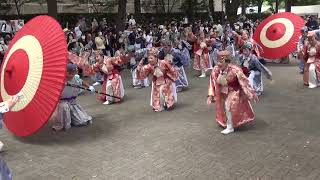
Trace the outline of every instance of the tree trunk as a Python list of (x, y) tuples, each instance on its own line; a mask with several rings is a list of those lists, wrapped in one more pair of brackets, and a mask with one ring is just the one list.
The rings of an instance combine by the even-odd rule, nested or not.
[(126, 8), (127, 0), (118, 0), (118, 16), (119, 20), (117, 22), (117, 30), (122, 31), (125, 29), (126, 17)]
[(186, 9), (187, 15), (189, 22), (192, 22), (194, 18), (194, 8), (193, 6), (196, 2), (193, 0), (186, 0), (187, 6), (187, 11)]
[(20, 10), (20, 5), (18, 1), (19, 0), (14, 0), (15, 5), (17, 12), (18, 17), (20, 18), (21, 15)]
[(279, 0), (276, 0), (275, 4), (276, 2), (275, 7), (275, 13), (278, 13), (279, 9)]
[(58, 18), (57, 7), (57, 0), (47, 0), (48, 14), (50, 16), (56, 19)]
[(291, 0), (285, 0), (285, 11), (287, 12), (291, 12), (291, 7), (292, 3), (291, 5)]
[(246, 0), (241, 0), (241, 14), (244, 15), (246, 14)]
[(96, 6), (95, 2), (92, 0), (90, 0), (91, 3), (95, 12), (98, 13), (99, 13), (99, 11)]
[(229, 1), (231, 0), (226, 0), (225, 2), (226, 12), (228, 19), (230, 22), (234, 22), (234, 20), (235, 20), (237, 16), (237, 12), (240, 5), (240, 1), (232, 0), (232, 2)]
[(258, 3), (258, 13), (260, 14), (262, 11), (263, 0), (259, 0)]
[(209, 6), (210, 14), (213, 15), (214, 11), (214, 0), (209, 0)]
[(138, 19), (139, 20), (141, 16), (141, 1), (139, 0), (134, 0), (134, 10), (136, 19)]

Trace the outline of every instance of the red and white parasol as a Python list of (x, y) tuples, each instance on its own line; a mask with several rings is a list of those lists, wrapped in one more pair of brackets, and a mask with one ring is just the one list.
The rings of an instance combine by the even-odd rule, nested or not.
[(12, 110), (4, 115), (4, 121), (8, 129), (14, 134), (18, 136), (27, 136), (31, 135), (41, 128), (50, 118), (55, 109), (64, 86), (67, 60), (67, 46), (63, 31), (59, 23), (49, 16), (37, 16), (31, 20), (16, 34), (9, 47), (5, 55), (1, 69), (0, 83), (1, 95), (1, 100), (7, 100), (12, 96), (22, 92), (24, 97), (12, 108)]
[(266, 19), (260, 23), (255, 32), (252, 38), (262, 47), (263, 51), (261, 54), (262, 57), (269, 59), (277, 59), (282, 58), (287, 56), (295, 50), (301, 34), (300, 30), (304, 25), (304, 20), (299, 16), (295, 14), (287, 12), (279, 13), (271, 16)]

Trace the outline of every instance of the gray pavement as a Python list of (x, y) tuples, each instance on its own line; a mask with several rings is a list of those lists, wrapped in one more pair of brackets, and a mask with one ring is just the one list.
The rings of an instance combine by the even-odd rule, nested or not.
[(5, 152), (0, 154), (7, 162), (13, 172), (15, 180), (98, 180), (121, 179), (129, 180), (148, 179), (175, 179), (179, 180), (194, 179), (220, 179), (224, 180), (243, 179), (261, 180), (298, 179), (320, 179), (320, 107), (320, 89), (308, 89), (302, 85), (302, 76), (298, 73), (297, 66), (279, 65), (269, 66), (274, 75), (275, 83), (271, 84), (265, 79), (265, 93), (258, 104), (253, 104), (256, 115), (255, 122), (240, 128), (234, 134), (226, 136), (220, 134), (221, 129), (214, 120), (215, 111), (214, 106), (207, 106), (206, 101), (208, 78), (204, 79), (197, 78), (194, 71), (189, 70), (190, 89), (178, 94), (178, 103), (174, 111), (157, 113), (153, 112), (149, 106), (150, 88), (137, 90), (130, 87), (130, 76), (126, 70), (124, 77), (126, 97), (123, 103), (109, 106), (99, 103), (93, 95), (80, 96), (79, 101), (91, 116), (95, 118), (93, 123), (90, 127), (73, 128), (66, 132), (54, 132), (50, 130), (51, 121), (38, 133), (28, 138), (16, 138), (5, 129), (0, 131), (0, 138), (5, 144)]

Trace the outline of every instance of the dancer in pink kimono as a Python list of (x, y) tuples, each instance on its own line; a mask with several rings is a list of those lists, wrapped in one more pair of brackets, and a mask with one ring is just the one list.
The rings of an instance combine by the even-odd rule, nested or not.
[[(232, 34), (234, 35), (236, 39), (236, 43), (237, 49), (240, 49), (240, 50), (241, 51), (241, 49), (246, 43), (252, 43), (253, 45), (252, 51), (254, 55), (255, 54), (258, 58), (260, 58), (260, 54), (262, 50), (262, 49), (252, 38), (251, 36), (250, 38), (249, 32), (247, 30), (243, 30), (240, 36), (237, 32), (233, 31)], [(241, 53), (242, 53), (242, 52), (239, 52)]]
[[(101, 88), (102, 93), (106, 93), (116, 97), (123, 98), (124, 96), (124, 89), (121, 75), (120, 71), (120, 67), (125, 64), (126, 64), (128, 60), (126, 56), (120, 56), (116, 57), (105, 57), (103, 61), (103, 64), (100, 69), (104, 73), (103, 77), (104, 80), (102, 86), (102, 90)], [(115, 103), (117, 103), (121, 101), (121, 99), (114, 98), (109, 96), (102, 95), (98, 98), (102, 101), (106, 101), (102, 104), (106, 104), (109, 105)]]
[(190, 36), (189, 39), (194, 42), (194, 49), (195, 57), (194, 61), (193, 68), (194, 69), (201, 72), (200, 78), (205, 78), (206, 76), (206, 72), (210, 69), (212, 69), (212, 64), (209, 57), (209, 50), (211, 50), (211, 47), (212, 43), (210, 39), (206, 38), (204, 33), (202, 30), (199, 35), (199, 37), (197, 37), (190, 33), (189, 36)]
[(168, 110), (172, 109), (174, 105), (177, 101), (177, 95), (175, 87), (175, 82), (178, 78), (178, 70), (174, 68), (170, 61), (165, 59), (163, 60), (157, 60), (158, 50), (155, 48), (151, 48), (148, 53), (148, 60), (149, 64), (143, 66), (143, 61), (140, 62), (137, 68), (137, 78), (142, 80), (146, 78), (150, 73), (152, 76), (152, 84), (151, 99), (150, 104), (155, 112), (159, 112), (165, 109), (169, 109)]
[(241, 68), (238, 66), (230, 63), (230, 51), (219, 51), (218, 54), (218, 65), (214, 67), (210, 79), (209, 84), (207, 104), (208, 105), (215, 101), (216, 111), (216, 120), (221, 126), (225, 128), (221, 133), (224, 134), (228, 134), (234, 132), (234, 128), (236, 128), (246, 123), (253, 121), (255, 116), (249, 100), (259, 101), (254, 89), (251, 87), (247, 78), (243, 73)]
[(102, 56), (103, 55), (96, 57), (97, 59), (97, 63), (93, 65), (86, 64), (82, 67), (85, 73), (86, 74), (91, 75), (89, 74), (94, 74), (96, 72), (103, 72), (103, 82), (101, 90), (102, 93), (104, 93), (120, 98), (114, 98), (110, 96), (101, 95), (97, 98), (105, 103), (102, 104), (110, 105), (111, 104), (120, 102), (121, 100), (124, 96), (124, 89), (123, 85), (120, 71), (121, 67), (122, 66), (127, 63), (128, 63), (128, 56), (121, 55), (117, 57), (110, 57)]
[(308, 40), (304, 46), (303, 52), (305, 63), (303, 81), (304, 79), (304, 84), (310, 88), (315, 88), (319, 86), (320, 84), (320, 42), (316, 40), (316, 39), (315, 35), (308, 35)]

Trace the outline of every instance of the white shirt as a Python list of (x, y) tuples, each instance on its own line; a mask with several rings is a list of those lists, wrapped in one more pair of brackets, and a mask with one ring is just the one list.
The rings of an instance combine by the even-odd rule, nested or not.
[(80, 29), (80, 26), (76, 26), (78, 27), (75, 27), (74, 32), (75, 30), (76, 37), (77, 39), (81, 38), (82, 33)]
[(6, 33), (12, 33), (13, 31), (12, 26), (9, 24), (5, 23), (1, 25), (1, 32)]
[(147, 48), (152, 48), (153, 38), (151, 35), (147, 35), (146, 38)]
[(218, 24), (217, 27), (217, 31), (220, 33), (217, 35), (222, 36), (223, 34), (223, 28), (221, 24)]
[(129, 21), (129, 25), (135, 26), (136, 24), (136, 23), (135, 19), (130, 19)]

